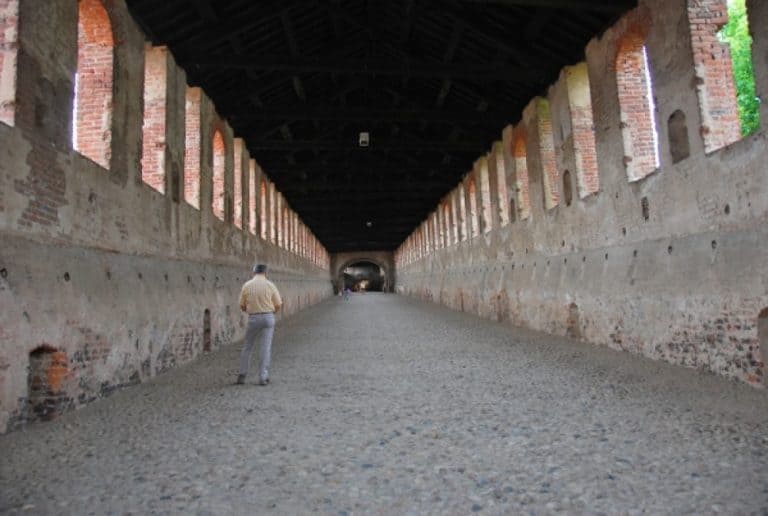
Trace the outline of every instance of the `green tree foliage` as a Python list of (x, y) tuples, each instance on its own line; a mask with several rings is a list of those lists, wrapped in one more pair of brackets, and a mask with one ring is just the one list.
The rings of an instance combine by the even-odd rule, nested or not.
[(728, 7), (729, 21), (720, 32), (720, 39), (730, 45), (735, 83), (737, 92), (739, 113), (742, 135), (753, 134), (759, 127), (759, 100), (756, 95), (751, 46), (752, 40), (749, 31), (745, 0), (728, 0)]

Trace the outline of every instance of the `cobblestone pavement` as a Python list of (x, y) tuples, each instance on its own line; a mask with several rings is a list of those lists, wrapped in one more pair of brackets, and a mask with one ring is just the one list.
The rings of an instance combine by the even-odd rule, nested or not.
[(0, 512), (39, 514), (262, 514), (375, 514), (664, 513), (768, 513), (768, 392), (700, 373), (569, 340), (519, 330), (394, 295), (368, 294), (329, 300), (280, 324), (276, 332), (271, 385), (233, 386), (239, 344), (59, 418), (0, 437)]

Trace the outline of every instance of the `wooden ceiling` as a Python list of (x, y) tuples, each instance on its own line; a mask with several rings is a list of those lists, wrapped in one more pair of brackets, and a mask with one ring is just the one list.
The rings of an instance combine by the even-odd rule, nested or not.
[[(561, 67), (581, 61), (586, 43), (636, 4), (636, 0), (168, 0), (127, 0), (131, 13), (155, 45), (167, 45), (187, 73), (190, 85), (201, 86), (255, 158), (289, 203), (330, 252), (395, 249), (490, 148), (506, 124), (518, 122), (523, 107), (556, 80)], [(370, 147), (359, 147), (359, 132), (370, 132)]]

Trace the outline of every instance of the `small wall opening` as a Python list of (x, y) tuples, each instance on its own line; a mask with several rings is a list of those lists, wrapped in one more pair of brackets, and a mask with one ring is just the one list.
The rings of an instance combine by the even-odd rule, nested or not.
[(643, 197), (641, 200), (641, 208), (642, 216), (645, 221), (648, 221), (650, 217), (649, 208), (649, 202), (647, 197)]
[(516, 222), (517, 218), (517, 213), (516, 208), (515, 201), (514, 197), (511, 197), (509, 203), (509, 213), (510, 223), (512, 223)]
[(768, 306), (759, 313), (758, 320), (758, 341), (760, 356), (763, 366), (762, 375), (763, 373), (763, 381), (766, 386), (768, 386)]
[(203, 352), (211, 352), (211, 316), (210, 309), (204, 309), (203, 326)]
[(572, 202), (573, 195), (572, 190), (571, 175), (569, 170), (565, 170), (562, 177), (563, 185), (563, 195), (564, 201), (566, 206), (570, 206)]
[(385, 272), (380, 266), (372, 262), (366, 261), (361, 261), (350, 264), (343, 269), (341, 281), (344, 288), (348, 288), (354, 292), (380, 292), (384, 291), (385, 281)]
[(577, 304), (572, 302), (568, 308), (568, 318), (566, 322), (566, 336), (570, 338), (581, 338), (582, 334), (581, 330), (579, 312), (579, 308)]
[(670, 151), (673, 163), (677, 163), (689, 157), (690, 155), (690, 149), (687, 124), (685, 114), (680, 110), (676, 110), (670, 117), (668, 121), (668, 131)]
[(71, 400), (65, 393), (64, 384), (68, 374), (68, 359), (65, 352), (46, 344), (36, 348), (29, 353), (27, 416), (27, 420), (51, 420), (69, 407)]
[(223, 136), (218, 129), (214, 134), (212, 145), (213, 153), (212, 201), (212, 210), (215, 217), (223, 221), (225, 218), (225, 145)]

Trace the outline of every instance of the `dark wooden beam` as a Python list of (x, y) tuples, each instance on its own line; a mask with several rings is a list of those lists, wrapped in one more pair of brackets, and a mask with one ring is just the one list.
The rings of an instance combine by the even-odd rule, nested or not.
[(359, 108), (307, 107), (297, 107), (273, 108), (245, 112), (221, 109), (221, 115), (235, 122), (246, 122), (262, 120), (268, 121), (277, 120), (345, 120), (366, 122), (376, 120), (397, 120), (414, 122), (420, 120), (439, 122), (471, 123), (488, 127), (501, 127), (509, 121), (508, 117), (500, 113), (484, 113), (476, 111), (423, 109), (393, 109)]
[(246, 140), (249, 149), (254, 151), (259, 150), (283, 150), (287, 151), (320, 149), (345, 150), (365, 152), (376, 149), (423, 151), (448, 150), (459, 151), (473, 151), (480, 152), (490, 147), (491, 142), (483, 141), (462, 141), (458, 142), (440, 141), (422, 141), (383, 139), (373, 138), (369, 147), (360, 147), (356, 139), (351, 138), (347, 140), (295, 140), (291, 141), (279, 140), (268, 140), (250, 139)]
[(505, 6), (520, 7), (542, 7), (554, 9), (589, 11), (616, 13), (622, 12), (637, 5), (635, 1), (627, 0), (460, 0), (467, 3), (488, 4), (493, 4)]
[(447, 77), (460, 78), (471, 82), (498, 81), (523, 82), (540, 82), (546, 78), (547, 71), (533, 66), (518, 66), (508, 65), (502, 68), (495, 65), (488, 65), (469, 63), (444, 63), (424, 62), (410, 58), (394, 61), (375, 59), (327, 59), (320, 57), (298, 57), (286, 56), (278, 57), (258, 55), (248, 56), (187, 54), (179, 56), (179, 62), (186, 66), (195, 66), (212, 69), (231, 69), (235, 68), (261, 70), (294, 74), (317, 73), (362, 75), (380, 75), (426, 77)]

